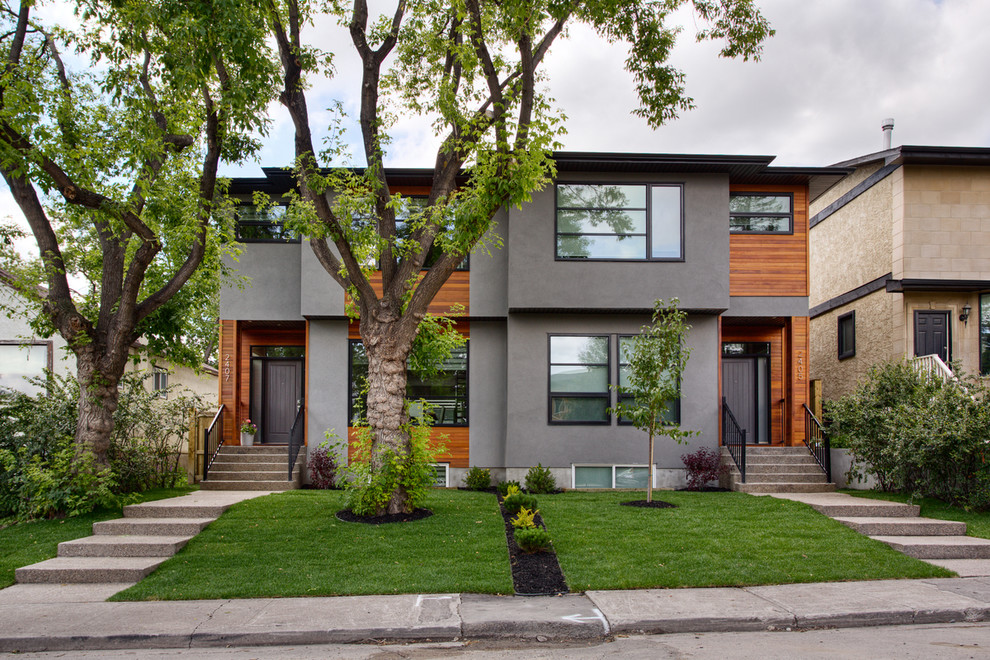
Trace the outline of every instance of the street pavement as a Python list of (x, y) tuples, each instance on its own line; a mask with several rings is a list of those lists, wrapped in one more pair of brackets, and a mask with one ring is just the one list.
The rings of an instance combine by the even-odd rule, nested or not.
[(777, 631), (990, 621), (990, 577), (799, 584), (737, 588), (598, 591), (555, 597), (494, 596), (473, 594), (414, 594), (383, 596), (139, 602), (105, 602), (106, 598), (129, 584), (78, 585), (19, 584), (0, 590), (0, 652), (19, 652), (271, 646), (383, 642), (436, 642), (469, 640), (532, 643), (592, 643), (628, 635), (754, 631)]

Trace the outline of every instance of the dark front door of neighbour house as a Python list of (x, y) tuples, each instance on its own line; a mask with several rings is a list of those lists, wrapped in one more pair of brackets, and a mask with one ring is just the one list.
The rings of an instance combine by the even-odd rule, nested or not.
[(950, 344), (949, 337), (949, 311), (915, 311), (915, 356), (936, 354), (947, 364), (951, 358), (949, 348)]
[(263, 394), (262, 398), (261, 443), (288, 444), (290, 431), (302, 398), (302, 383), (303, 361), (299, 359), (268, 359), (264, 361), (262, 390)]
[(770, 444), (770, 418), (768, 378), (769, 372), (769, 356), (735, 356), (722, 358), (722, 383), (723, 397), (741, 429), (746, 431), (747, 444)]

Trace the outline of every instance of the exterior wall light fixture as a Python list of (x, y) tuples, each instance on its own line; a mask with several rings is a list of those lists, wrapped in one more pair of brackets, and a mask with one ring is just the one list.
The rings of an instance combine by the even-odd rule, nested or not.
[(962, 309), (962, 313), (959, 316), (959, 320), (963, 322), (966, 325), (968, 325), (968, 321), (972, 307), (969, 303), (965, 303)]

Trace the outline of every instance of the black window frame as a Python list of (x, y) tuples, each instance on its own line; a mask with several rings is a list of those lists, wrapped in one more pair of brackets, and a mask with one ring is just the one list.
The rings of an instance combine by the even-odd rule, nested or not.
[[(238, 243), (299, 243), (301, 239), (298, 235), (294, 235), (285, 228), (284, 221), (284, 216), (288, 208), (288, 204), (275, 204), (271, 208), (283, 209), (282, 221), (275, 222), (270, 219), (266, 220), (243, 220), (238, 209), (247, 207), (258, 208), (256, 204), (246, 202), (242, 203), (239, 202), (235, 208), (235, 235)], [(279, 227), (286, 235), (282, 236), (262, 237), (248, 237), (242, 236), (242, 227), (272, 228)]]
[[(681, 399), (681, 381), (678, 384), (678, 398), (673, 403), (672, 409), (668, 409), (667, 413), (672, 417), (672, 420), (663, 415), (661, 419), (664, 425), (678, 425), (682, 422)], [(639, 336), (634, 334), (618, 334), (616, 342), (617, 360), (616, 383), (621, 385), (621, 370), (624, 365), (622, 349), (622, 342), (623, 338), (631, 338)], [(617, 392), (617, 404), (634, 398), (634, 394)], [(623, 426), (632, 426), (633, 422), (619, 415), (618, 416), (617, 424)]]
[[(729, 233), (737, 235), (794, 235), (794, 193), (788, 192), (748, 191), (731, 191), (730, 196), (729, 227)], [(790, 201), (790, 213), (750, 212), (731, 212), (731, 201), (732, 197), (788, 197)], [(788, 219), (788, 229), (784, 231), (750, 231), (739, 229), (733, 229), (732, 222), (732, 217), (747, 217), (751, 218), (766, 217), (783, 217)]]
[(980, 371), (982, 376), (990, 376), (990, 293), (982, 293), (979, 297), (979, 334), (980, 356)]
[[(568, 262), (667, 262), (676, 263), (685, 261), (686, 242), (685, 237), (685, 182), (679, 181), (636, 182), (624, 181), (556, 181), (554, 188), (554, 253), (555, 261)], [(559, 202), (559, 186), (578, 186), (642, 186), (646, 188), (645, 208), (637, 207), (629, 207), (625, 210), (644, 211), (646, 215), (645, 233), (625, 234), (624, 236), (643, 236), (645, 240), (645, 256), (633, 258), (605, 257), (588, 257), (560, 256), (559, 251), (559, 239), (562, 235), (559, 229), (559, 210), (597, 210), (592, 207), (560, 207)], [(679, 239), (679, 257), (652, 257), (653, 224), (652, 219), (652, 192), (655, 187), (679, 188)], [(617, 236), (611, 232), (589, 233), (564, 232), (563, 236)]]
[[(439, 257), (443, 254), (435, 239), (433, 244), (430, 248), (421, 268), (421, 272), (429, 270)], [(455, 271), (470, 271), (470, 254), (467, 254), (455, 268)], [(400, 226), (405, 225), (405, 221), (396, 214), (396, 238), (403, 238)], [(430, 198), (426, 195), (403, 195), (402, 200), (427, 200)], [(375, 265), (380, 271), (381, 267), (380, 262)]]
[[(547, 416), (548, 424), (556, 426), (611, 426), (613, 416), (608, 410), (612, 404), (611, 392), (612, 372), (612, 335), (608, 333), (547, 333)], [(551, 351), (553, 337), (601, 337), (606, 339), (606, 354), (607, 358), (605, 363), (553, 363)], [(563, 392), (551, 390), (551, 374), (553, 366), (569, 366), (605, 366), (606, 381), (604, 392)], [(605, 399), (606, 409), (604, 420), (554, 420), (554, 397), (561, 398), (572, 398)]]
[[(463, 412), (463, 421), (450, 423), (431, 420), (430, 426), (440, 428), (465, 428), (470, 426), (470, 339), (464, 345), (465, 356), (464, 381), (464, 391), (462, 395), (455, 395), (449, 398), (462, 401), (461, 408)], [(363, 345), (363, 341), (359, 339), (348, 339), (348, 346), (348, 426), (354, 426), (356, 419), (355, 413), (357, 397), (354, 389), (356, 385), (354, 367), (354, 347), (359, 344)], [(408, 394), (408, 388), (410, 377), (414, 374), (407, 368), (407, 400), (416, 402), (420, 399), (409, 399)]]
[[(839, 360), (844, 360), (855, 356), (856, 350), (855, 309), (837, 317), (837, 356)], [(845, 346), (843, 327), (844, 323), (850, 323), (852, 327), (851, 341), (849, 346)]]

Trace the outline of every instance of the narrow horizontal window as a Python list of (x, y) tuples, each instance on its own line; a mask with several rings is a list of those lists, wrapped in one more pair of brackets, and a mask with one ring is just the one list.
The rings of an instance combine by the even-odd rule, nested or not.
[(259, 207), (252, 204), (237, 205), (236, 231), (237, 239), (241, 241), (254, 242), (285, 242), (296, 240), (286, 228), (284, 223), (287, 207), (281, 206)]
[(787, 194), (731, 193), (729, 206), (730, 216), (730, 233), (793, 233), (793, 195)]

